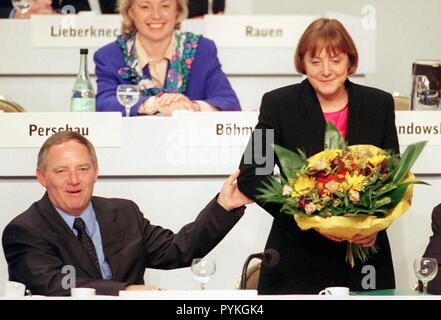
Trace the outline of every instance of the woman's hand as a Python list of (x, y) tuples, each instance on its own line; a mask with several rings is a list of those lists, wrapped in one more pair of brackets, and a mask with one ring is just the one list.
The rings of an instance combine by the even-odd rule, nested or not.
[(316, 231), (325, 237), (333, 241), (340, 242), (347, 240), (348, 239), (338, 237), (328, 234), (321, 232), (318, 228), (314, 228), (315, 232)]
[(369, 247), (375, 244), (378, 233), (379, 232), (376, 232), (372, 234), (367, 236), (358, 234), (353, 237), (350, 241), (351, 241), (354, 243), (356, 243), (364, 247)]
[(171, 104), (176, 102), (187, 103), (191, 103), (190, 99), (184, 95), (179, 93), (165, 93), (160, 96), (156, 96), (156, 98), (155, 103), (160, 106), (164, 107)]
[(332, 235), (321, 232), (320, 232), (318, 228), (314, 228), (316, 231), (325, 237), (331, 240), (338, 242), (347, 241), (345, 240), (350, 241), (354, 243), (356, 243), (364, 247), (369, 247), (375, 244), (378, 232), (372, 234), (367, 236), (358, 234), (353, 237), (353, 238), (349, 239), (337, 237)]
[(165, 93), (160, 96), (156, 96), (155, 100), (156, 108), (160, 114), (167, 116), (171, 115), (173, 111), (178, 110), (189, 110), (196, 111), (193, 102), (189, 98), (182, 94), (178, 93)]

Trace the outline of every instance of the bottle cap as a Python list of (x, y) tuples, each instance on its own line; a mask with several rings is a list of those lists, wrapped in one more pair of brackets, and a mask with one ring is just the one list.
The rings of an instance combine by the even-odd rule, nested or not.
[(80, 50), (80, 54), (88, 54), (88, 49), (86, 48), (81, 48)]

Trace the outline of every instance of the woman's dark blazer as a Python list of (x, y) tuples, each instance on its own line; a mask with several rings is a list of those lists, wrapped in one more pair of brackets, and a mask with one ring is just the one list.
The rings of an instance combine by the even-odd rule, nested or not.
[[(272, 268), (262, 267), (258, 290), (262, 294), (308, 293), (317, 293), (325, 287), (334, 286), (347, 286), (354, 290), (395, 288), (395, 283), (393, 266), (388, 238), (385, 231), (379, 232), (376, 243), (380, 250), (364, 264), (358, 263), (353, 269), (345, 261), (347, 242), (336, 242), (328, 239), (313, 230), (301, 231), (291, 215), (280, 213), (280, 206), (275, 204), (264, 204), (256, 200), (257, 190), (267, 175), (256, 174), (256, 168), (266, 167), (261, 158), (251, 155), (253, 142), (255, 146), (263, 142), (262, 151), (257, 150), (257, 154), (274, 157), (267, 129), (274, 129), (274, 143), (295, 151), (300, 148), (309, 156), (324, 150), (325, 118), (314, 90), (307, 79), (301, 83), (277, 89), (267, 93), (263, 96), (258, 123), (241, 161), (238, 182), (239, 189), (249, 196), (275, 218), (265, 248), (274, 248), (280, 253), (280, 263)], [(348, 118), (346, 138), (349, 144), (372, 144), (381, 148), (399, 150), (398, 139), (395, 124), (394, 103), (391, 95), (381, 90), (355, 84), (347, 80), (345, 84), (349, 96), (348, 107)], [(263, 140), (259, 134), (259, 131), (263, 133)]]

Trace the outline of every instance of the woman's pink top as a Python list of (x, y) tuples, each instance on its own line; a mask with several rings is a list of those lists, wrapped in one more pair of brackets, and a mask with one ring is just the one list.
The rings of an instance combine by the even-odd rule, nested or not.
[(324, 117), (326, 122), (331, 121), (334, 125), (340, 132), (345, 140), (346, 138), (346, 133), (348, 114), (348, 106), (347, 104), (344, 108), (338, 111), (334, 112), (323, 112)]

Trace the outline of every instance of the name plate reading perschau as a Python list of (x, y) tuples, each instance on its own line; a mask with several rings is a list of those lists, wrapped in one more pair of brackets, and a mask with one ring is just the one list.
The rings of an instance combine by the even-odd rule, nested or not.
[(121, 16), (117, 14), (101, 15), (92, 13), (84, 14), (72, 14), (50, 15), (33, 15), (31, 19), (32, 23), (33, 43), (33, 47), (58, 48), (97, 48), (114, 41), (120, 33), (121, 21)]
[(267, 47), (272, 48), (277, 47), (294, 48), (296, 45), (302, 33), (310, 23), (319, 16), (312, 15), (231, 15), (208, 15), (204, 17), (205, 25), (205, 35), (209, 38), (215, 41), (218, 47), (259, 47), (263, 48)]
[(91, 112), (75, 113), (54, 113), (0, 113), (0, 148), (40, 148), (46, 139), (53, 134), (60, 131), (74, 131), (80, 133), (92, 142), (95, 147), (121, 147), (121, 117), (120, 113), (112, 112), (105, 112), (95, 113)]
[(408, 145), (420, 141), (427, 140), (429, 146), (441, 146), (441, 112), (437, 111), (423, 111), (419, 112), (411, 111), (396, 111), (396, 126), (400, 145)]

